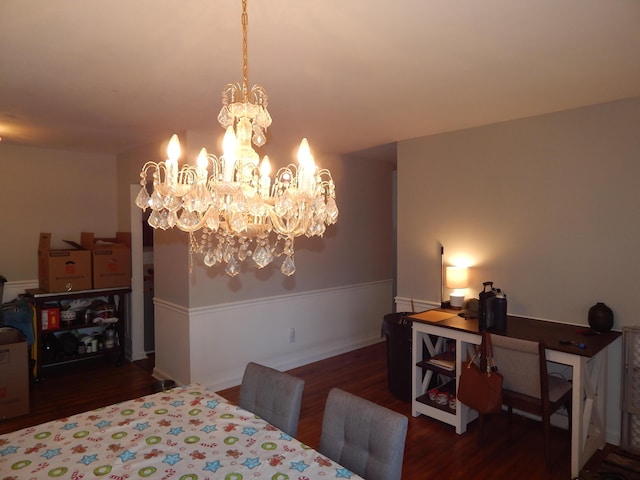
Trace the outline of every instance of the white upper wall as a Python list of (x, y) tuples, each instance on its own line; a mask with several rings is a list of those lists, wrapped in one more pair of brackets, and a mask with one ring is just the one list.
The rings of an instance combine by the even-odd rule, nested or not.
[(484, 281), (492, 281), (507, 292), (509, 313), (586, 325), (588, 308), (596, 302), (604, 302), (614, 310), (616, 330), (624, 325), (637, 324), (636, 291), (640, 283), (640, 225), (637, 220), (640, 210), (640, 97), (626, 100), (401, 142), (398, 146), (398, 296), (436, 302), (440, 300), (440, 244), (445, 246), (445, 264), (464, 255), (473, 261), (467, 298), (478, 295)]

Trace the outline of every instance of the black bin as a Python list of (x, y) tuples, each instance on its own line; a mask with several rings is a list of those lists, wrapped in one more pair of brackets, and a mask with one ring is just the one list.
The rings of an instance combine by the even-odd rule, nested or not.
[(386, 337), (388, 377), (388, 386), (389, 390), (396, 398), (406, 401), (411, 401), (412, 387), (412, 321), (407, 317), (412, 313), (408, 312), (387, 313), (384, 317), (382, 328), (382, 335)]

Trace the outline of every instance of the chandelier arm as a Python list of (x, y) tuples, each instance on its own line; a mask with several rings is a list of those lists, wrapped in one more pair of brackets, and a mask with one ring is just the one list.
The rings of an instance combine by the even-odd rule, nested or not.
[(157, 162), (149, 161), (144, 164), (141, 170), (140, 176), (141, 178), (141, 186), (143, 180), (147, 180), (150, 172), (155, 182), (155, 180), (157, 175), (157, 180), (160, 181), (163, 174), (166, 179), (166, 165), (164, 161)]
[(177, 225), (179, 229), (188, 233), (191, 235), (201, 229), (206, 225), (206, 221), (207, 215), (210, 209), (210, 208), (203, 214), (196, 213), (199, 218), (198, 223), (190, 226), (180, 222), (178, 217), (178, 223)]
[(219, 222), (220, 228), (219, 226), (219, 231), (223, 231), (226, 234), (234, 234), (233, 230), (229, 224), (230, 220), (228, 215), (221, 215), (222, 217), (220, 221)]
[(140, 173), (141, 182), (140, 183), (141, 185), (145, 184), (146, 186), (146, 181), (148, 177), (149, 172), (153, 169), (159, 169), (159, 167), (158, 163), (151, 161), (147, 161), (143, 166)]
[(294, 222), (290, 222), (294, 224), (289, 226), (290, 221), (285, 224), (283, 221), (283, 218), (278, 216), (273, 209), (269, 209), (269, 217), (271, 221), (275, 231), (279, 234), (289, 236), (299, 236), (303, 234), (306, 228), (301, 228), (303, 223), (303, 216), (298, 216)]

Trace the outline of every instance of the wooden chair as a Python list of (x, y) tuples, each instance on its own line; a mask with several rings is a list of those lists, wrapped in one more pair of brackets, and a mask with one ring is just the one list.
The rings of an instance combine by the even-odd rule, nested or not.
[[(491, 341), (493, 348), (493, 355), (499, 371), (504, 376), (503, 391), (503, 404), (507, 406), (510, 426), (513, 409), (528, 413), (541, 418), (543, 428), (544, 456), (547, 472), (551, 469), (549, 440), (551, 415), (563, 406), (567, 407), (569, 420), (569, 431), (571, 431), (571, 407), (572, 383), (560, 377), (548, 374), (544, 343), (540, 342), (524, 340), (495, 334), (491, 334)], [(482, 442), (484, 418), (480, 416), (480, 438)]]
[(257, 415), (294, 438), (297, 433), (303, 389), (305, 382), (301, 379), (286, 373), (250, 361), (246, 366), (240, 389), (239, 406)]
[(356, 474), (368, 480), (400, 480), (408, 422), (407, 417), (364, 399), (335, 388), (329, 392), (324, 410), (319, 452)]

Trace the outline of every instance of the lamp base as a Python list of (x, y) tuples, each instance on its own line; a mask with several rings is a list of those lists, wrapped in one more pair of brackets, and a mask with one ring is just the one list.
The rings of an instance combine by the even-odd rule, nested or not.
[(464, 295), (455, 294), (451, 294), (450, 297), (450, 308), (455, 309), (462, 309), (464, 301)]

